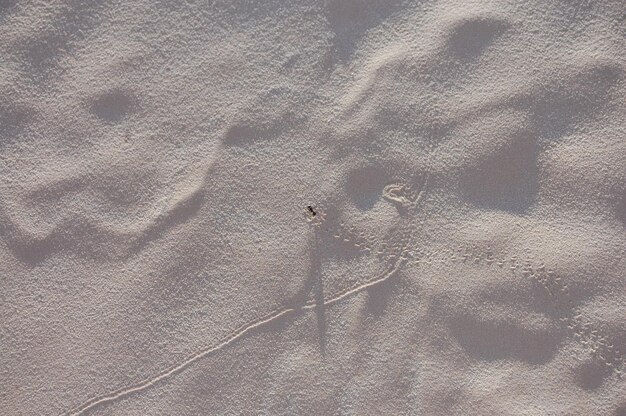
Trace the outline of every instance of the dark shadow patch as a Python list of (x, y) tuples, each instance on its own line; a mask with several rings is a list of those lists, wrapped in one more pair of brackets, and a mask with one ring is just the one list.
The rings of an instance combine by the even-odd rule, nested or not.
[(226, 131), (222, 138), (222, 142), (227, 146), (242, 147), (261, 141), (276, 139), (286, 132), (296, 128), (308, 118), (297, 109), (304, 98), (287, 87), (276, 87), (260, 93), (255, 97), (241, 105), (234, 119), (230, 122)]
[(609, 62), (595, 62), (582, 67), (573, 77), (565, 77), (543, 87), (531, 96), (523, 97), (519, 102), (523, 107), (531, 109), (536, 127), (541, 136), (551, 141), (571, 133), (575, 130), (576, 126), (593, 118), (598, 114), (600, 109), (615, 99), (612, 90), (623, 78), (623, 71), (619, 66)]
[(32, 240), (28, 241), (13, 239), (10, 245), (12, 252), (19, 261), (31, 267), (35, 266), (45, 260), (49, 256), (56, 252), (55, 247), (60, 243), (52, 238), (46, 238), (44, 239)]
[(43, 81), (60, 69), (59, 62), (65, 57), (69, 56), (79, 43), (85, 39), (97, 28), (106, 14), (105, 10), (109, 7), (108, 1), (89, 2), (71, 1), (59, 7), (58, 13), (51, 22), (47, 22), (52, 28), (38, 32), (36, 36), (25, 43), (22, 52), (25, 58), (25, 62), (34, 72), (33, 77), (38, 81)]
[(538, 189), (538, 174), (536, 160), (538, 150), (534, 141), (529, 138), (520, 138), (503, 151), (496, 153), (489, 159), (473, 170), (468, 172), (462, 180), (465, 197), (477, 206), (489, 209), (500, 210), (515, 214), (523, 214), (534, 203)]
[(384, 188), (387, 184), (388, 178), (387, 174), (382, 168), (374, 166), (365, 166), (356, 169), (349, 173), (346, 180), (346, 193), (357, 208), (361, 210), (368, 210), (372, 208), (381, 197)]
[(394, 279), (389, 279), (367, 289), (368, 298), (367, 299), (367, 312), (372, 315), (378, 317), (382, 316), (385, 312), (395, 283)]
[(165, 235), (167, 231), (182, 224), (193, 218), (201, 210), (205, 203), (205, 194), (203, 190), (199, 189), (173, 207), (166, 213), (153, 222), (141, 235), (138, 239), (136, 239), (128, 250), (127, 255), (133, 255), (141, 251), (147, 245), (151, 242), (157, 240)]
[(377, 0), (327, 0), (325, 4), (325, 10), (328, 21), (334, 33), (333, 41), (337, 60), (342, 61), (348, 60), (353, 53), (358, 42), (368, 30), (380, 24), (390, 15), (399, 9), (403, 1), (395, 0), (391, 1)]
[(12, 10), (17, 3), (17, 0), (0, 0), (0, 24), (4, 19)]
[(606, 366), (604, 362), (596, 360), (585, 362), (575, 370), (575, 382), (581, 387), (586, 390), (592, 390), (600, 387), (605, 380), (611, 373), (610, 369)]
[(14, 227), (10, 231), (9, 238), (11, 250), (18, 260), (29, 266), (34, 267), (59, 252), (68, 251), (77, 256), (97, 260), (110, 260), (122, 258), (128, 249), (128, 236), (118, 235), (103, 228), (83, 218), (75, 218), (70, 221), (66, 221), (59, 224), (49, 233), (43, 237), (35, 237), (21, 232)]
[(14, 106), (5, 106), (0, 103), (0, 149), (6, 145), (14, 141), (16, 134), (22, 129), (29, 119), (31, 111), (26, 109), (21, 108)]
[[(120, 175), (113, 177), (106, 177), (96, 185), (84, 183), (82, 178), (71, 178), (46, 185), (28, 194), (28, 204), (43, 217), (48, 211), (62, 214), (50, 231), (45, 235), (37, 236), (23, 230), (0, 208), (0, 233), (7, 235), (10, 248), (18, 259), (24, 263), (33, 266), (44, 261), (58, 252), (69, 252), (78, 256), (95, 259), (116, 260), (128, 258), (140, 252), (147, 244), (164, 236), (168, 230), (186, 222), (195, 216), (204, 205), (204, 191), (199, 189), (181, 199), (140, 229), (113, 229), (102, 218), (83, 213), (65, 211), (60, 209), (87, 188), (100, 197), (99, 202), (103, 207), (107, 196), (112, 196), (114, 202), (110, 205), (122, 208), (115, 215), (124, 216), (127, 208), (131, 208), (142, 201), (140, 195), (132, 185), (131, 176)], [(140, 173), (128, 173), (137, 179)]]
[(229, 145), (234, 146), (241, 146), (246, 143), (254, 141), (261, 136), (260, 132), (259, 132), (249, 125), (242, 124), (238, 124), (230, 127), (227, 131), (224, 137), (224, 142)]
[(486, 17), (476, 17), (469, 19), (464, 19), (456, 23), (451, 29), (449, 39), (449, 47), (458, 57), (466, 59), (474, 58), (483, 53), (486, 48), (510, 26), (507, 22), (497, 19)]
[(624, 225), (626, 228), (626, 195), (624, 195), (618, 203), (616, 209), (616, 213), (617, 217)]
[(110, 123), (117, 123), (130, 114), (136, 107), (136, 103), (132, 96), (121, 91), (112, 91), (103, 94), (94, 99), (91, 105), (91, 109), (92, 113), (105, 122)]
[(319, 340), (321, 356), (324, 356), (327, 342), (327, 325), (325, 313), (324, 294), (321, 253), (319, 249), (320, 241), (319, 236), (315, 235), (315, 240), (310, 255), (311, 266), (310, 267), (310, 279), (314, 282), (315, 290), (315, 300), (317, 305), (315, 311), (317, 318)]
[(44, 261), (58, 252), (68, 251), (81, 257), (99, 260), (118, 260), (128, 258), (138, 253), (148, 244), (164, 236), (167, 230), (175, 227), (187, 221), (197, 213), (203, 205), (203, 194), (199, 192), (175, 207), (163, 217), (158, 219), (144, 230), (137, 232), (122, 233), (110, 230), (91, 219), (79, 216), (64, 221), (59, 224), (47, 235), (43, 238), (38, 238), (19, 232), (15, 227), (7, 226), (8, 235), (11, 242), (11, 249), (17, 258), (26, 265), (34, 266)]
[(449, 325), (453, 335), (461, 347), (471, 356), (482, 360), (491, 361), (510, 359), (526, 362), (533, 365), (547, 362), (553, 357), (558, 348), (560, 337), (557, 333), (533, 331), (528, 330), (511, 323), (479, 320), (469, 317), (458, 317), (450, 320)]

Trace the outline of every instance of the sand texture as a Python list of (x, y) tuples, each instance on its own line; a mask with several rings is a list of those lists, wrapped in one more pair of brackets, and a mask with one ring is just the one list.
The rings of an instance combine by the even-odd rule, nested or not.
[(0, 415), (38, 415), (381, 415), (626, 416), (626, 5), (623, 0), (402, 1), (398, 0), (162, 0), (0, 0)]

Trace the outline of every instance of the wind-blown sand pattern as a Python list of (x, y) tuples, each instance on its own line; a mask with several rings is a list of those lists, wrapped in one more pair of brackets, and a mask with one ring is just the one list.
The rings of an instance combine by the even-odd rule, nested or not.
[(384, 415), (626, 415), (626, 10), (622, 1), (405, 1), (379, 0), (175, 2), (66, 1), (49, 3), (0, 1), (0, 407), (2, 415)]

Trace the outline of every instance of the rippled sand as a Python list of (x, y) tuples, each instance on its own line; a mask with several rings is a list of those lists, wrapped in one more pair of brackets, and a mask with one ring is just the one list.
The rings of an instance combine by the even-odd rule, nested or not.
[(34, 2), (10, 0), (0, 4), (0, 414), (12, 415), (626, 415), (626, 10), (622, 1), (395, 1), (391, 0), (265, 1), (92, 1)]

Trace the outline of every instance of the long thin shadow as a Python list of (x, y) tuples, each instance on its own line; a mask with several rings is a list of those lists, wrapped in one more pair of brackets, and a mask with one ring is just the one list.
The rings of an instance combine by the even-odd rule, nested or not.
[[(240, 327), (217, 343), (198, 352), (181, 363), (174, 365), (155, 376), (98, 397), (94, 397), (66, 414), (72, 416), (79, 416), (93, 409), (107, 404), (144, 390), (182, 371), (198, 360), (222, 349), (251, 332), (285, 316), (291, 315), (303, 310), (318, 309), (317, 301), (312, 300), (297, 308), (290, 307), (277, 309)], [(399, 260), (395, 265), (382, 275), (334, 294), (325, 299), (323, 305), (325, 306), (336, 303), (352, 295), (360, 292), (387, 280), (396, 274), (404, 264), (404, 260)]]
[(319, 339), (321, 354), (325, 355), (326, 339), (326, 326), (325, 309), (322, 271), (321, 248), (319, 232), (316, 231), (310, 253), (310, 281), (314, 282), (315, 292), (315, 298), (316, 306), (315, 311), (317, 316), (317, 320)]

